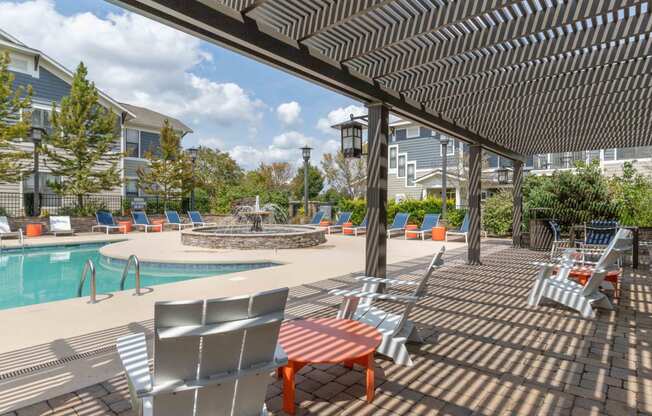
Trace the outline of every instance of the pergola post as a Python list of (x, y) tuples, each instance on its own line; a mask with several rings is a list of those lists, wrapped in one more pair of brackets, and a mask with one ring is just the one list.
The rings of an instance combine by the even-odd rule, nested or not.
[(386, 277), (386, 256), (387, 240), (386, 236), (387, 224), (387, 185), (388, 155), (389, 109), (385, 104), (375, 103), (368, 106), (368, 164), (367, 171), (367, 218), (368, 224), (366, 242), (365, 272), (366, 276)]
[(469, 146), (469, 206), (468, 212), (469, 218), (468, 243), (468, 248), (467, 263), (471, 265), (480, 265), (481, 221), (481, 209), (480, 205), (481, 197), (481, 184), (482, 162), (482, 149), (480, 145), (474, 144)]
[(521, 247), (522, 229), (521, 225), (522, 221), (522, 204), (523, 198), (522, 194), (523, 174), (523, 162), (516, 159), (513, 163), (513, 223), (512, 227), (513, 245), (515, 247)]

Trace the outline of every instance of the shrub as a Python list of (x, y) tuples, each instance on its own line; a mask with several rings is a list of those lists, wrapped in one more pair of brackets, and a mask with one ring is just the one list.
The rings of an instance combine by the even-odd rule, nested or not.
[[(396, 214), (400, 212), (406, 212), (410, 214), (409, 223), (420, 225), (425, 215), (429, 213), (441, 213), (441, 200), (433, 198), (429, 198), (422, 200), (415, 200), (409, 199), (397, 203), (391, 199), (388, 203), (387, 214), (387, 221), (389, 225), (392, 222)], [(342, 199), (337, 206), (338, 211), (353, 211), (352, 221), (357, 224), (363, 220), (366, 212), (366, 200), (362, 199)], [(461, 224), (465, 211), (454, 208), (454, 201), (448, 201), (448, 210), (455, 222), (454, 226), (458, 226)], [(461, 218), (458, 220), (461, 211)]]
[(512, 228), (513, 198), (511, 190), (501, 190), (490, 197), (485, 201), (482, 219), (484, 229), (490, 234), (498, 236), (505, 236), (509, 234)]
[(363, 221), (366, 211), (366, 200), (362, 199), (341, 199), (336, 207), (339, 212), (348, 211), (352, 212), (351, 220), (353, 224), (359, 224)]
[(446, 215), (445, 219), (448, 227), (453, 228), (459, 228), (462, 224), (467, 211), (465, 209), (453, 208), (447, 208)]

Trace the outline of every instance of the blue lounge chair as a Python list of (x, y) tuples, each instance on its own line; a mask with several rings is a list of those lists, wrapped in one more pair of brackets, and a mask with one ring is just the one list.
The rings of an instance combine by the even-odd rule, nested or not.
[(366, 233), (367, 225), (367, 217), (366, 214), (362, 222), (357, 226), (347, 227), (343, 227), (343, 230), (352, 230), (352, 235), (356, 236), (359, 234)]
[(170, 210), (166, 210), (165, 213), (167, 221), (167, 224), (172, 226), (178, 229), (179, 231), (187, 227), (193, 227), (193, 224), (189, 223), (183, 223), (177, 211)]
[(97, 224), (91, 227), (92, 232), (98, 229), (104, 229), (108, 235), (111, 230), (116, 230), (120, 231), (124, 234), (126, 234), (127, 230), (126, 228), (117, 224), (114, 219), (111, 213), (107, 211), (96, 211), (96, 218)]
[(407, 239), (407, 233), (416, 234), (420, 235), (421, 239), (425, 241), (426, 234), (432, 235), (432, 228), (437, 226), (439, 222), (440, 214), (425, 214), (420, 230), (415, 230), (405, 231)]
[(584, 245), (591, 246), (608, 246), (618, 230), (620, 224), (616, 221), (605, 221), (595, 220), (585, 225), (585, 234)]
[(135, 228), (141, 228), (147, 233), (150, 228), (159, 228), (160, 231), (162, 231), (162, 225), (154, 225), (150, 223), (148, 217), (144, 211), (132, 211), (133, 224)]
[(324, 214), (324, 212), (322, 211), (317, 211), (313, 216), (311, 220), (307, 225), (313, 225), (318, 226), (323, 218)]
[(553, 235), (553, 239), (550, 257), (553, 259), (555, 258), (560, 248), (571, 248), (570, 240), (562, 239), (561, 231), (561, 227), (556, 221), (550, 220), (548, 223), (550, 227), (551, 231)]
[(352, 212), (341, 212), (338, 217), (336, 224), (326, 227), (328, 234), (330, 234), (334, 232), (341, 232), (344, 224), (345, 223), (349, 222), (351, 218)]
[(460, 228), (458, 229), (460, 230), (448, 230), (446, 231), (445, 240), (448, 241), (448, 239), (449, 235), (454, 236), (464, 236), (465, 242), (468, 244), (469, 219), (469, 217), (468, 213), (466, 213), (464, 218)]
[(391, 238), (392, 234), (398, 233), (402, 235), (404, 234), (405, 229), (407, 225), (410, 214), (408, 213), (397, 213), (394, 218), (393, 223), (389, 227), (387, 231), (387, 239)]
[(205, 222), (199, 211), (188, 211), (188, 215), (191, 223), (194, 226), (215, 226), (218, 224), (214, 223)]

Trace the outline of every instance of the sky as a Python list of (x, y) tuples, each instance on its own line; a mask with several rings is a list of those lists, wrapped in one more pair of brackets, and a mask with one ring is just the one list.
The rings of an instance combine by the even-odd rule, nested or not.
[(243, 168), (252, 169), (262, 163), (285, 161), (298, 165), (301, 161), (300, 147), (307, 144), (313, 148), (313, 161), (320, 160), (323, 153), (338, 151), (340, 134), (329, 126), (347, 119), (350, 113), (357, 115), (367, 113), (363, 104), (283, 72), (100, 0), (0, 0), (0, 27), (29, 46), (39, 50), (72, 70), (82, 61), (88, 66), (90, 79), (103, 91), (119, 101), (146, 107), (180, 119), (195, 131), (184, 139), (185, 148), (200, 145), (227, 151)]

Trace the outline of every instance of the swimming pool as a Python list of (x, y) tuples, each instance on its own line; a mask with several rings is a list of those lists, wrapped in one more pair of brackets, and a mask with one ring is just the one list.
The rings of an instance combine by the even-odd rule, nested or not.
[[(119, 291), (120, 281), (125, 261), (106, 259), (99, 252), (99, 248), (108, 243), (96, 244), (67, 245), (33, 248), (5, 250), (0, 253), (0, 309), (43, 303), (77, 297), (78, 286), (84, 265), (88, 259), (92, 260), (96, 267), (97, 294)], [(273, 263), (227, 264), (169, 264), (141, 262), (141, 286), (146, 287), (210, 276), (221, 275), (241, 271), (274, 266)], [(125, 290), (133, 290), (135, 283), (133, 267), (126, 281)], [(87, 281), (83, 291), (84, 296), (89, 296), (89, 285)]]

